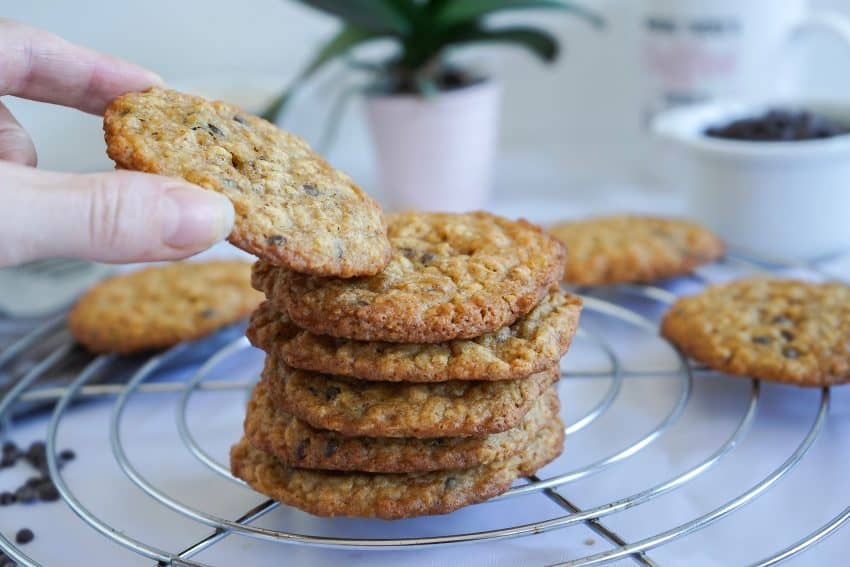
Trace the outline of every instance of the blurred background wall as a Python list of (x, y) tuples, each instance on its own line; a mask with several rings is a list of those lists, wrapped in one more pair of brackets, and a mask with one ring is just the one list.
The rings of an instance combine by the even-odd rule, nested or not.
[[(545, 186), (553, 192), (578, 180), (634, 182), (642, 154), (638, 102), (641, 89), (638, 54), (634, 46), (637, 23), (634, 0), (586, 0), (609, 19), (607, 28), (599, 33), (582, 22), (550, 13), (541, 18), (530, 14), (522, 18), (542, 23), (561, 37), (565, 49), (558, 63), (546, 67), (521, 52), (505, 49), (472, 55), (504, 80), (505, 90), (499, 183)], [(288, 0), (147, 0), (139, 2), (108, 2), (104, 0), (41, 0), (25, 2), (4, 2), (0, 15), (52, 31), (80, 44), (118, 55), (160, 72), (170, 83), (194, 88), (213, 84), (215, 88), (249, 89), (256, 76), (285, 85), (335, 27), (334, 21)], [(111, 164), (104, 156), (99, 120), (66, 110), (13, 100), (10, 105), (34, 135), (43, 167), (70, 170), (110, 169)], [(818, 36), (807, 43), (820, 42), (817, 60), (806, 55), (814, 47), (802, 44), (798, 59), (805, 62), (805, 88), (817, 94), (850, 95), (850, 51), (834, 39)], [(375, 184), (371, 150), (358, 103), (346, 115), (343, 131), (329, 158), (368, 187)], [(321, 82), (335, 80), (333, 69), (298, 101), (288, 125), (314, 141), (331, 99)], [(850, 0), (812, 0), (813, 7), (837, 9), (850, 14)]]

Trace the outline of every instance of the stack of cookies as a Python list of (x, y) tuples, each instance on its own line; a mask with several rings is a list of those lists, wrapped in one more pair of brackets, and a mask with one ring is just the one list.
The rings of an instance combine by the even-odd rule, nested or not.
[(533, 473), (562, 452), (563, 431), (554, 384), (560, 377), (559, 363), (576, 329), (581, 303), (557, 287), (566, 263), (563, 245), (536, 227), (487, 214), (400, 214), (385, 221), (379, 206), (350, 179), (314, 153), (304, 141), (236, 107), (156, 87), (141, 93), (128, 93), (111, 102), (103, 119), (108, 152), (118, 167), (178, 177), (229, 197), (237, 215), (229, 242), (261, 258), (252, 271), (252, 284), (268, 298), (254, 314), (248, 337), (268, 355), (263, 375), (249, 403), (244, 437), (231, 451), (232, 472), (261, 493), (315, 514), (395, 518), (448, 512), (506, 491), (517, 477)]
[(305, 275), (262, 260), (253, 267), (253, 285), (268, 298), (253, 315), (247, 336), (268, 354), (263, 374), (248, 405), (244, 438), (230, 452), (233, 473), (267, 496), (318, 515), (398, 518), (444, 513), (504, 493), (518, 477), (531, 474), (561, 453), (564, 430), (554, 383), (560, 378), (559, 361), (569, 346), (578, 323), (581, 301), (558, 288), (565, 261), (564, 246), (534, 226), (483, 213), (460, 214), (407, 213), (388, 216), (388, 236), (394, 252), (387, 267), (378, 275), (346, 279)]

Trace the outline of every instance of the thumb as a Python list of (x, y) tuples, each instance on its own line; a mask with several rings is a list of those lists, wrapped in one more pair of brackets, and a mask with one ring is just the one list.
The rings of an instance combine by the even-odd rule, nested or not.
[(0, 205), (8, 214), (7, 221), (0, 224), (0, 264), (8, 265), (45, 257), (73, 257), (113, 263), (180, 259), (202, 251), (229, 234), (233, 224), (234, 212), (232, 205), (226, 197), (176, 179), (127, 171), (91, 174), (68, 174), (47, 172), (0, 162)]

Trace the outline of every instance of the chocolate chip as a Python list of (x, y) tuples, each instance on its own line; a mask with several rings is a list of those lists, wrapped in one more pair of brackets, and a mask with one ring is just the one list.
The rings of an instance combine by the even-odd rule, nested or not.
[(307, 451), (310, 441), (309, 439), (303, 439), (299, 444), (296, 449), (295, 456), (296, 456), (296, 460), (301, 461), (306, 457)]
[(284, 243), (285, 242), (285, 238), (283, 236), (279, 235), (274, 235), (267, 237), (266, 242), (267, 240), (267, 244), (272, 245), (280, 245)]
[(455, 488), (457, 485), (457, 481), (455, 477), (448, 477), (445, 482), (445, 488), (450, 490)]
[(413, 260), (414, 259), (416, 255), (416, 251), (411, 248), (408, 248), (404, 247), (406, 248), (401, 248), (400, 250), (405, 257), (411, 260)]
[(775, 317), (770, 321), (774, 324), (783, 324), (792, 323), (791, 319), (784, 315), (779, 315)]
[(17, 501), (15, 495), (7, 491), (3, 491), (5, 492), (0, 493), (0, 506), (5, 506), (13, 504)]
[(17, 502), (27, 504), (35, 502), (38, 498), (38, 494), (35, 488), (26, 486), (22, 486), (16, 490), (14, 495)]
[(325, 391), (325, 396), (328, 401), (332, 401), (341, 393), (341, 389), (336, 386), (329, 386)]
[(10, 455), (4, 455), (0, 460), (0, 469), (9, 467), (14, 466), (17, 460), (16, 456)]
[(206, 319), (213, 317), (216, 313), (215, 309), (211, 308), (208, 308), (203, 310), (200, 314), (201, 318)]
[(224, 132), (214, 125), (215, 124), (208, 123), (207, 125), (210, 132), (215, 136), (224, 136)]
[(320, 392), (319, 389), (312, 385), (310, 385), (309, 384), (308, 389), (314, 396), (320, 396)]
[(34, 538), (34, 534), (31, 530), (27, 528), (23, 528), (16, 533), (15, 540), (17, 544), (26, 544), (31, 542)]
[(44, 479), (43, 477), (31, 477), (25, 482), (25, 486), (30, 487), (37, 487), (41, 485), (43, 483)]
[(59, 491), (52, 482), (48, 480), (49, 481), (45, 482), (38, 487), (38, 496), (41, 501), (48, 502), (58, 501), (61, 497)]
[(63, 461), (68, 462), (73, 460), (77, 457), (74, 451), (70, 449), (64, 449), (59, 454), (59, 458)]
[(781, 335), (786, 341), (790, 341), (794, 339), (794, 334), (788, 331), (782, 329), (781, 334)]
[(327, 458), (333, 456), (338, 449), (339, 445), (338, 441), (334, 439), (330, 439), (327, 443), (324, 452), (324, 456)]
[(15, 454), (19, 454), (19, 448), (14, 442), (10, 441), (3, 442), (2, 451), (3, 455)]
[(46, 459), (46, 447), (44, 442), (36, 441), (31, 444), (26, 453), (25, 457), (33, 466), (38, 467), (40, 463), (44, 462)]
[(782, 351), (783, 356), (790, 359), (795, 359), (799, 357), (800, 353), (798, 350), (793, 347), (785, 347)]
[(773, 339), (771, 337), (765, 336), (757, 336), (752, 338), (752, 342), (758, 344), (763, 345), (767, 345), (771, 343)]
[(422, 254), (421, 261), (423, 264), (427, 264), (431, 262), (435, 257), (434, 253), (427, 252)]
[(247, 125), (247, 120), (243, 117), (239, 115), (234, 115), (233, 120), (240, 124)]
[(311, 196), (314, 197), (318, 196), (320, 192), (316, 187), (310, 184), (306, 184), (302, 186), (302, 188), (305, 192), (306, 193)]
[(431, 447), (439, 447), (443, 446), (444, 442), (445, 441), (441, 438), (438, 438), (434, 439), (428, 440), (428, 445)]
[(358, 307), (364, 307), (369, 305), (369, 302), (364, 300), (358, 300), (353, 304)]

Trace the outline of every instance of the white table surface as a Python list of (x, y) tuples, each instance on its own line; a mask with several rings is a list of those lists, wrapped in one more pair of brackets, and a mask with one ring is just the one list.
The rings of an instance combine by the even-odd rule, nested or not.
[[(765, 557), (798, 540), (842, 511), (850, 499), (850, 387), (834, 388), (827, 422), (817, 441), (799, 465), (755, 502), (701, 531), (648, 552), (661, 565), (739, 565)], [(705, 514), (758, 483), (793, 452), (813, 422), (820, 392), (766, 384), (753, 429), (738, 448), (704, 474), (682, 488), (628, 511), (604, 518), (603, 523), (631, 543)], [(620, 463), (559, 490), (583, 509), (639, 492), (686, 471), (722, 445), (744, 414), (751, 382), (736, 377), (698, 376), (683, 415), (654, 444)], [(231, 536), (195, 558), (214, 565), (458, 565), (543, 565), (604, 551), (610, 544), (581, 524), (524, 538), (414, 551), (351, 551), (310, 548)], [(119, 469), (109, 448), (108, 422), (113, 398), (73, 408), (59, 431), (59, 446), (75, 448), (79, 458), (64, 470), (69, 487), (91, 510), (123, 533), (169, 551), (179, 551), (211, 530), (162, 507), (132, 485)], [(150, 394), (133, 398), (123, 421), (124, 442), (134, 466), (158, 487), (186, 503), (226, 518), (236, 518), (263, 498), (208, 471), (180, 444), (175, 423), (176, 394)], [(283, 507), (262, 518), (259, 525), (305, 533), (359, 537), (407, 537), (476, 531), (552, 518), (564, 513), (542, 494), (471, 507), (450, 515), (397, 522), (320, 519)], [(682, 383), (677, 377), (626, 377), (621, 394), (603, 418), (568, 439), (563, 456), (540, 472), (543, 477), (584, 466), (621, 449), (653, 428), (673, 406)], [(24, 549), (44, 565), (153, 565), (151, 561), (124, 550), (86, 526), (62, 503), (6, 508), (0, 515), (0, 530), (9, 537), (22, 526), (32, 527), (38, 537)], [(229, 446), (239, 437), (245, 392), (198, 393), (189, 407), (189, 421), (202, 446), (224, 463)], [(607, 336), (627, 370), (648, 371), (675, 368), (675, 358), (668, 346), (656, 337), (586, 310), (582, 326)], [(524, 196), (513, 201), (501, 197), (494, 210), (541, 221), (587, 212), (563, 199)], [(573, 420), (595, 404), (609, 384), (605, 378), (565, 378), (560, 385), (565, 417)], [(788, 565), (843, 565), (850, 554), (850, 532), (847, 527)], [(210, 378), (236, 380), (256, 378), (262, 354), (250, 348), (228, 362)], [(606, 368), (606, 360), (589, 339), (577, 339), (563, 364), (566, 369)], [(15, 425), (13, 438), (21, 443), (43, 438), (47, 419), (39, 418)], [(25, 465), (0, 472), (3, 487), (12, 487), (30, 473)], [(657, 320), (662, 308), (649, 302), (637, 302), (633, 305)], [(610, 200), (618, 188), (608, 188), (594, 198), (581, 199), (585, 205)], [(631, 195), (636, 208), (654, 207), (652, 197)], [(683, 281), (673, 288), (682, 294), (697, 289), (693, 281)], [(731, 275), (727, 270), (711, 269), (706, 274), (721, 279)], [(615, 201), (630, 209), (625, 188)], [(834, 269), (850, 276), (850, 261)], [(188, 370), (164, 379), (185, 378)], [(210, 254), (228, 253), (223, 247)]]

